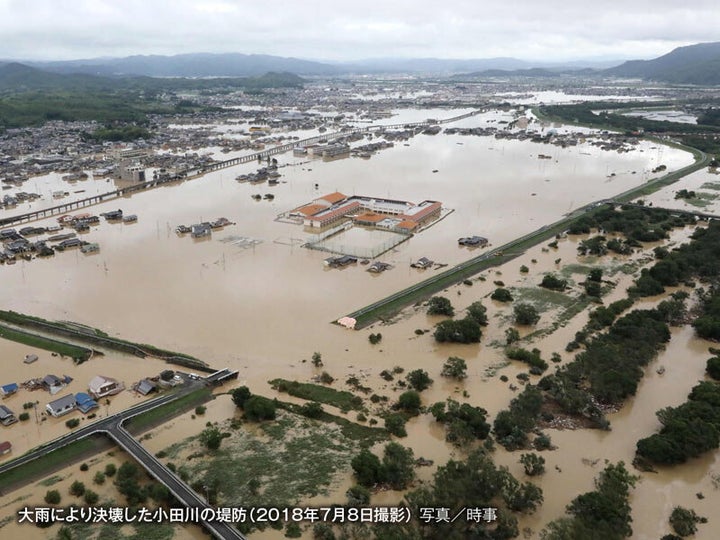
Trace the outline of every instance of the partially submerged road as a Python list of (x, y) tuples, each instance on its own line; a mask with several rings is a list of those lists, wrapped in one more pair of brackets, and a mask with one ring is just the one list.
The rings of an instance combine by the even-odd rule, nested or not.
[[(460, 263), (455, 266), (346, 315), (356, 321), (355, 329), (359, 330), (371, 324), (384, 316), (393, 315), (406, 307), (426, 298), (450, 286), (467, 279), (485, 269), (506, 262), (510, 257), (519, 255), (530, 245), (538, 243), (552, 236), (575, 220), (602, 205), (624, 205), (639, 196), (646, 195), (673, 183), (686, 176), (708, 165), (711, 159), (705, 152), (695, 150), (696, 162), (619, 194), (611, 198), (590, 202), (566, 215), (561, 219), (475, 257)], [(689, 213), (681, 211), (667, 209), (672, 212)], [(707, 213), (704, 217), (715, 218)], [(702, 216), (699, 212), (694, 215)]]
[[(0, 466), (0, 474), (43, 457), (56, 450), (84, 438), (98, 434), (104, 434), (112, 439), (146, 469), (149, 474), (168, 488), (178, 501), (188, 507), (202, 509), (212, 509), (209, 503), (198, 494), (150, 453), (125, 430), (123, 424), (132, 418), (163, 405), (171, 403), (211, 383), (220, 382), (238, 374), (225, 369), (212, 374), (206, 379), (186, 379), (186, 383), (181, 390), (147, 401), (83, 427), (33, 450), (28, 453)], [(244, 536), (228, 523), (220, 521), (202, 521), (198, 523), (220, 540), (246, 540)]]

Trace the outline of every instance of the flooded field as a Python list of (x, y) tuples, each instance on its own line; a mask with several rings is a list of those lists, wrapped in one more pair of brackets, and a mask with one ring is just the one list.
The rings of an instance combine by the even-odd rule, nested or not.
[[(261, 395), (275, 395), (266, 382), (277, 377), (307, 381), (321, 372), (308, 361), (315, 351), (322, 353), (324, 367), (337, 381), (338, 389), (350, 374), (392, 402), (397, 393), (378, 373), (396, 366), (425, 369), (436, 382), (422, 394), (424, 406), (452, 396), (487, 409), (492, 419), (516, 394), (497, 377), (505, 373), (513, 383), (521, 366), (509, 364), (500, 348), (511, 308), (487, 299), (498, 280), (526, 295), (543, 312), (539, 327), (553, 332), (532, 341), (547, 356), (558, 351), (564, 363), (573, 357), (563, 349), (587, 318), (586, 312), (564, 319), (579, 295), (589, 259), (577, 257), (578, 238), (563, 239), (555, 250), (540, 245), (500, 268), (483, 273), (484, 280), (452, 287), (445, 292), (459, 313), (475, 300), (483, 300), (491, 320), (479, 345), (437, 345), (430, 334), (418, 335), (415, 330), (430, 330), (439, 320), (418, 307), (405, 310), (395, 323), (353, 333), (328, 323), (343, 315), (427, 277), (437, 270), (410, 268), (410, 263), (424, 256), (448, 266), (482, 253), (481, 249), (458, 248), (457, 238), (480, 234), (496, 246), (548, 224), (586, 203), (619, 193), (655, 177), (650, 171), (663, 163), (670, 171), (692, 163), (690, 154), (644, 141), (628, 153), (606, 152), (586, 142), (566, 148), (521, 141), (442, 135), (421, 135), (365, 160), (348, 158), (329, 162), (300, 160), (287, 154), (278, 156), (283, 176), (278, 186), (242, 184), (233, 179), (258, 167), (251, 163), (87, 209), (94, 213), (120, 208), (138, 215), (137, 224), (101, 223), (82, 237), (100, 243), (100, 252), (89, 256), (72, 250), (49, 257), (0, 267), (4, 285), (0, 292), (0, 304), (5, 308), (52, 319), (71, 320), (97, 327), (109, 334), (194, 355), (216, 368), (229, 367), (240, 371), (239, 381)], [(635, 442), (658, 427), (655, 410), (680, 403), (702, 374), (708, 344), (696, 340), (689, 328), (676, 329), (667, 350), (649, 367), (635, 399), (611, 417), (612, 432), (548, 430), (558, 450), (544, 453), (548, 472), (539, 481), (546, 493), (542, 510), (520, 522), (537, 533), (547, 522), (559, 516), (570, 499), (591, 488), (593, 478), (602, 468), (602, 459), (632, 461)], [(331, 192), (415, 201), (438, 200), (454, 211), (435, 225), (393, 248), (381, 258), (395, 267), (377, 276), (358, 265), (339, 270), (323, 267), (327, 254), (300, 247), (310, 236), (301, 226), (275, 220), (277, 215)], [(711, 518), (695, 537), (716, 538), (720, 533), (710, 508), (715, 495), (709, 474), (719, 466), (711, 456), (655, 475), (645, 473), (632, 498), (635, 538), (649, 540), (668, 532), (667, 517), (673, 505), (681, 504)], [(79, 387), (97, 373), (123, 378), (158, 374), (164, 363), (110, 354), (78, 366), (36, 350), (41, 360), (28, 367), (21, 360), (32, 348), (0, 341), (0, 354), (9, 359), (7, 376), (18, 380), (43, 372), (72, 375)], [(423, 480), (457, 451), (444, 442), (444, 430), (426, 414), (408, 422), (408, 437), (400, 442), (414, 448), (415, 454), (436, 461), (434, 466), (417, 470)], [(236, 413), (230, 400), (222, 396), (208, 405), (207, 419), (191, 419), (186, 415), (154, 431), (146, 446), (154, 452), (201, 431), (206, 420), (221, 422)], [(14, 455), (66, 431), (64, 419), (3, 428), (1, 437), (13, 440)], [(642, 260), (636, 255), (600, 261), (615, 286), (607, 300), (621, 298)], [(565, 272), (573, 287), (566, 297), (530, 297), (529, 290), (547, 271)], [(176, 235), (174, 227), (215, 219), (223, 216), (236, 224), (214, 230), (209, 240)], [(460, 356), (468, 362), (468, 379), (454, 383), (439, 375), (448, 356)], [(334, 478), (330, 494), (302, 503), (317, 504), (340, 500), (352, 481), (349, 472)], [(498, 450), (496, 460), (520, 476), (519, 454)], [(9, 496), (39, 500), (46, 489), (30, 486)], [(135, 401), (128, 391), (113, 397), (110, 413)], [(375, 504), (396, 503), (399, 495), (391, 491), (372, 498)], [(382, 344), (369, 345), (368, 332), (383, 332)], [(487, 123), (488, 119), (464, 119), (464, 127)], [(252, 538), (277, 538), (279, 533), (268, 530)], [(274, 200), (254, 200), (251, 195), (273, 193)], [(688, 230), (675, 233), (676, 242), (688, 237)], [(663, 376), (654, 373), (660, 363), (667, 368)], [(365, 239), (353, 232), (353, 246)], [(694, 493), (703, 492), (707, 498), (697, 501)], [(520, 273), (521, 264), (530, 267), (530, 273)], [(12, 524), (0, 532), (19, 530)]]
[(624, 113), (625, 116), (638, 117), (650, 120), (663, 121), (691, 124), (697, 124), (697, 117), (682, 111), (672, 110), (641, 110), (637, 111), (631, 111)]
[[(116, 395), (98, 400), (99, 408), (89, 412), (101, 417), (113, 414), (136, 404), (147, 398), (129, 390), (134, 383), (145, 377), (154, 377), (170, 366), (164, 362), (148, 358), (143, 359), (130, 355), (109, 351), (103, 356), (96, 356), (78, 366), (69, 358), (62, 358), (47, 351), (0, 338), (0, 355), (3, 359), (3, 371), (0, 385), (12, 383), (20, 384), (31, 379), (42, 378), (50, 374), (60, 377), (68, 376), (73, 380), (55, 395), (41, 389), (31, 391), (21, 388), (14, 394), (3, 399), (2, 404), (12, 410), (16, 417), (25, 412), (29, 413), (30, 419), (1, 429), (0, 439), (10, 441), (13, 446), (12, 454), (0, 456), (0, 463), (22, 454), (40, 444), (59, 437), (70, 431), (64, 423), (71, 418), (85, 419), (87, 415), (76, 411), (57, 418), (53, 417), (46, 412), (46, 403), (71, 393), (88, 392), (88, 384), (92, 378), (98, 375), (114, 378), (125, 385), (125, 390)], [(38, 355), (38, 360), (29, 365), (22, 362), (26, 354)], [(22, 407), (31, 402), (35, 407)]]
[[(94, 213), (121, 207), (140, 218), (132, 225), (102, 223), (81, 236), (100, 244), (100, 253), (88, 256), (69, 250), (50, 259), (25, 262), (1, 268), (8, 286), (0, 294), (3, 306), (23, 312), (99, 325), (107, 332), (197, 355), (210, 363), (240, 367), (260, 360), (279, 369), (316, 348), (307, 342), (307, 335), (323, 335), (321, 342), (337, 343), (349, 339), (325, 323), (424, 277), (427, 272), (410, 269), (410, 263), (423, 255), (439, 263), (454, 264), (474, 254), (455, 245), (458, 237), (476, 234), (487, 237), (495, 246), (537, 228), (590, 201), (606, 197), (643, 182), (660, 157), (670, 170), (692, 162), (688, 153), (666, 148), (661, 157), (644, 142), (632, 153), (618, 154), (583, 145), (565, 149), (517, 141), (500, 141), (487, 137), (418, 136), (405, 146), (397, 146), (368, 160), (348, 159), (285, 167), (279, 186), (239, 184), (233, 180), (239, 172), (254, 170), (251, 164), (206, 175), (201, 178), (91, 208)], [(455, 211), (440, 223), (398, 246), (383, 259), (397, 267), (376, 280), (361, 270), (322, 272), (323, 254), (297, 247), (307, 237), (300, 226), (273, 221), (276, 215), (332, 191), (416, 201), (434, 198)], [(176, 236), (175, 226), (222, 217), (237, 223), (213, 234), (211, 241)], [(238, 235), (263, 241), (248, 250), (217, 241), (226, 235)], [(251, 194), (274, 193), (274, 201), (253, 201)], [(275, 328), (283, 328), (285, 343), (269, 339)], [(537, 154), (550, 152), (552, 159), (537, 159)], [(283, 164), (294, 159), (281, 156)]]
[[(675, 184), (668, 186), (649, 196), (644, 198), (647, 203), (666, 208), (671, 208), (717, 215), (720, 214), (720, 175), (716, 169), (705, 168), (683, 178)], [(695, 193), (689, 198), (675, 198), (682, 189)]]
[[(103, 472), (110, 463), (118, 469), (123, 462), (133, 461), (131, 457), (117, 448), (93, 456), (83, 462), (89, 467), (84, 471), (80, 469), (80, 464), (75, 464), (59, 471), (47, 478), (14, 491), (0, 500), (0, 538), (23, 538), (27, 540), (46, 540), (50, 538), (56, 538), (60, 530), (60, 525), (55, 525), (48, 529), (44, 529), (25, 523), (17, 524), (18, 512), (24, 508), (48, 507), (44, 500), (46, 493), (51, 490), (57, 490), (60, 494), (60, 507), (66, 507), (72, 504), (83, 504), (82, 498), (71, 495), (69, 491), (73, 482), (78, 481), (83, 483), (86, 489), (95, 492), (99, 498), (99, 504), (116, 507), (123, 506), (123, 497), (118, 491), (111, 477), (105, 477), (100, 485), (95, 479), (96, 475)], [(153, 523), (140, 525), (126, 524), (118, 529), (123, 538), (132, 538), (147, 537), (152, 534), (160, 538), (173, 538), (177, 540), (200, 540), (208, 537), (200, 527), (188, 525), (160, 525)], [(90, 538), (99, 531), (102, 525), (81, 525), (73, 526), (73, 538)], [(109, 530), (102, 533), (118, 539), (118, 530), (108, 526)]]

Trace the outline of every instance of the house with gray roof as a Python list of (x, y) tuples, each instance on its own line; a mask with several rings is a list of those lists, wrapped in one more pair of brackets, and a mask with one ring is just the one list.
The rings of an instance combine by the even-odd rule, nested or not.
[(45, 406), (48, 413), (55, 417), (58, 417), (73, 411), (77, 406), (76, 400), (74, 394), (69, 394), (60, 398), (50, 402)]
[(136, 387), (136, 391), (142, 395), (147, 395), (151, 392), (157, 390), (157, 384), (149, 379), (145, 378), (140, 381), (139, 382)]
[(5, 426), (8, 426), (12, 424), (17, 422), (17, 418), (15, 417), (13, 412), (7, 407), (3, 405), (0, 405), (0, 423)]
[(57, 393), (61, 390), (66, 386), (62, 379), (53, 374), (49, 374), (42, 379), (42, 383), (45, 389), (49, 391), (53, 395)]

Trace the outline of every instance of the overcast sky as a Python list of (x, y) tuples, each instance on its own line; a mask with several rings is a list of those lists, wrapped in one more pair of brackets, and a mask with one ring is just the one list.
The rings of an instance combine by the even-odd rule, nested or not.
[(70, 59), (141, 54), (174, 54), (196, 52), (224, 52), (261, 53), (321, 60), (349, 60), (386, 57), (488, 58), (501, 56), (546, 61), (596, 58), (619, 59), (656, 57), (682, 45), (718, 40), (719, 0), (353, 0), (0, 0), (0, 59)]

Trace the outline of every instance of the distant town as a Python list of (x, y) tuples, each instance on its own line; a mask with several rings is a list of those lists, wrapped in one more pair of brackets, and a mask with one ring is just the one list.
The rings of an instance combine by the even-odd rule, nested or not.
[[(719, 319), (720, 90), (712, 84), (678, 84), (657, 61), (655, 78), (630, 71), (634, 64), (601, 70), (519, 70), (454, 73), (394, 72), (168, 77), (81, 74), (10, 62), (0, 64), (0, 350), (0, 536), (52, 539), (119, 538), (470, 538), (716, 538), (720, 532), (713, 506), (720, 488), (718, 444), (720, 390)], [(115, 520), (61, 520), (74, 507), (94, 517), (125, 509)], [(136, 513), (158, 515), (155, 523), (135, 521)]]

